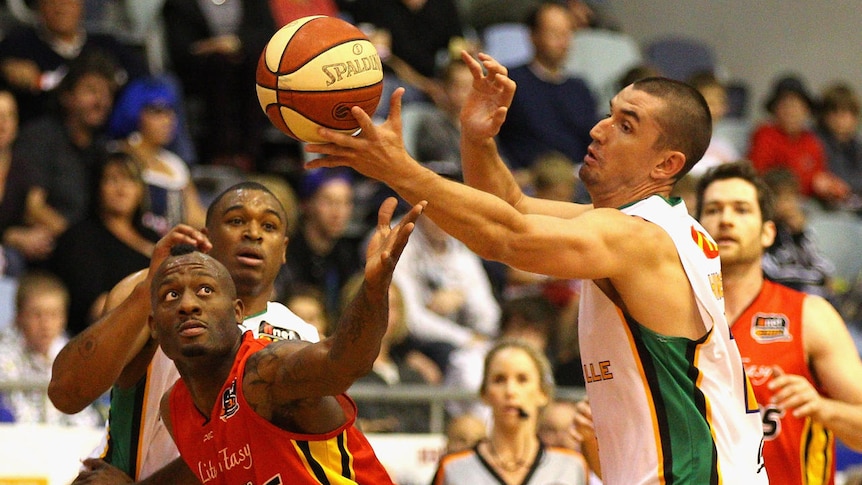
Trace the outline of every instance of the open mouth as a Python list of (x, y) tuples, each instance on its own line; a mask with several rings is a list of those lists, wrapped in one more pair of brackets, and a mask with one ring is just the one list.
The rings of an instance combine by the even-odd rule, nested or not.
[(588, 147), (587, 153), (584, 158), (584, 162), (586, 163), (593, 162), (597, 160), (595, 152), (593, 149)]
[(242, 248), (237, 254), (237, 260), (242, 264), (248, 266), (258, 266), (262, 265), (264, 261), (264, 257), (262, 252), (252, 248)]

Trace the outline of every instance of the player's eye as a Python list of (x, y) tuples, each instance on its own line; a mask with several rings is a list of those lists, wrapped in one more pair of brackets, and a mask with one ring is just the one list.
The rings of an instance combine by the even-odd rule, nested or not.
[(179, 293), (173, 290), (170, 290), (165, 293), (164, 297), (164, 301), (173, 301), (179, 298)]
[(202, 286), (199, 291), (198, 293), (201, 295), (209, 295), (213, 294), (214, 291), (212, 287), (208, 286)]

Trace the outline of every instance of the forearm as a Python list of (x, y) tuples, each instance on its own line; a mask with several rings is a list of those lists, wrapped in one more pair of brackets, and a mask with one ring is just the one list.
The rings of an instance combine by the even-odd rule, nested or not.
[(363, 282), (356, 296), (344, 311), (330, 340), (329, 360), (337, 367), (337, 371), (350, 378), (347, 387), (356, 379), (369, 372), (380, 351), (380, 343), (388, 325), (388, 284), (378, 289), (371, 288), (368, 282)]
[(54, 361), (51, 380), (48, 391), (49, 397), (54, 405), (62, 411), (70, 414), (78, 412), (110, 389), (117, 380), (125, 367), (144, 347), (151, 337), (146, 322), (150, 310), (148, 285), (141, 283), (134, 288), (130, 296), (118, 306), (74, 338), (63, 348)]
[(856, 451), (862, 451), (862, 404), (853, 404), (831, 399), (825, 399), (823, 403), (823, 409), (819, 414), (818, 421), (834, 433), (835, 437), (837, 438), (850, 448)]
[(499, 154), (494, 138), (476, 139), (468, 138), (462, 133), (461, 142), (462, 168), (465, 184), (491, 194), (495, 195), (514, 207), (525, 197), (519, 185)]
[(464, 243), (479, 256), (486, 259), (499, 260), (498, 252), (505, 249), (499, 241), (511, 241), (509, 236), (524, 229), (524, 222), (517, 210), (496, 196), (480, 191), (475, 190), (460, 183), (445, 179), (425, 168), (416, 168), (409, 177), (391, 176), (383, 180), (411, 205), (430, 198), (424, 214), (431, 219), (446, 232)]
[(522, 190), (514, 176), (500, 156), (493, 138), (481, 141), (471, 140), (462, 137), (461, 145), (462, 159), (462, 169), (465, 183), (470, 186), (499, 197), (518, 210), (521, 214), (541, 214), (567, 218), (573, 218), (587, 210), (590, 206), (566, 202), (554, 201), (527, 196)]

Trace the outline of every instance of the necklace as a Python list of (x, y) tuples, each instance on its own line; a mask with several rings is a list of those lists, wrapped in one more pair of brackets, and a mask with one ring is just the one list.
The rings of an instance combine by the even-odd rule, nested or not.
[[(489, 439), (487, 441), (490, 454), (494, 461), (504, 470), (508, 472), (514, 472), (523, 468), (526, 464), (526, 457), (521, 456), (512, 461), (504, 461), (498, 454), (494, 445), (493, 440)], [(525, 451), (524, 455), (526, 455)]]

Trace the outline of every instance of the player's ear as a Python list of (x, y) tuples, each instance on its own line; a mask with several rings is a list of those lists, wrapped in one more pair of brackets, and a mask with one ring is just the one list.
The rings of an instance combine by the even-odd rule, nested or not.
[(158, 332), (155, 325), (154, 319), (152, 314), (150, 314), (147, 319), (149, 330), (150, 328), (150, 334), (152, 339), (157, 340), (158, 338)]
[(674, 179), (683, 168), (686, 162), (686, 157), (681, 151), (670, 150), (663, 153), (663, 157), (660, 163), (654, 167), (654, 177), (660, 180)]
[(236, 323), (241, 324), (244, 319), (244, 305), (241, 299), (237, 299), (234, 301), (235, 315)]
[(765, 221), (762, 228), (761, 235), (761, 244), (764, 249), (771, 247), (773, 245), (776, 235), (777, 230), (774, 221)]

